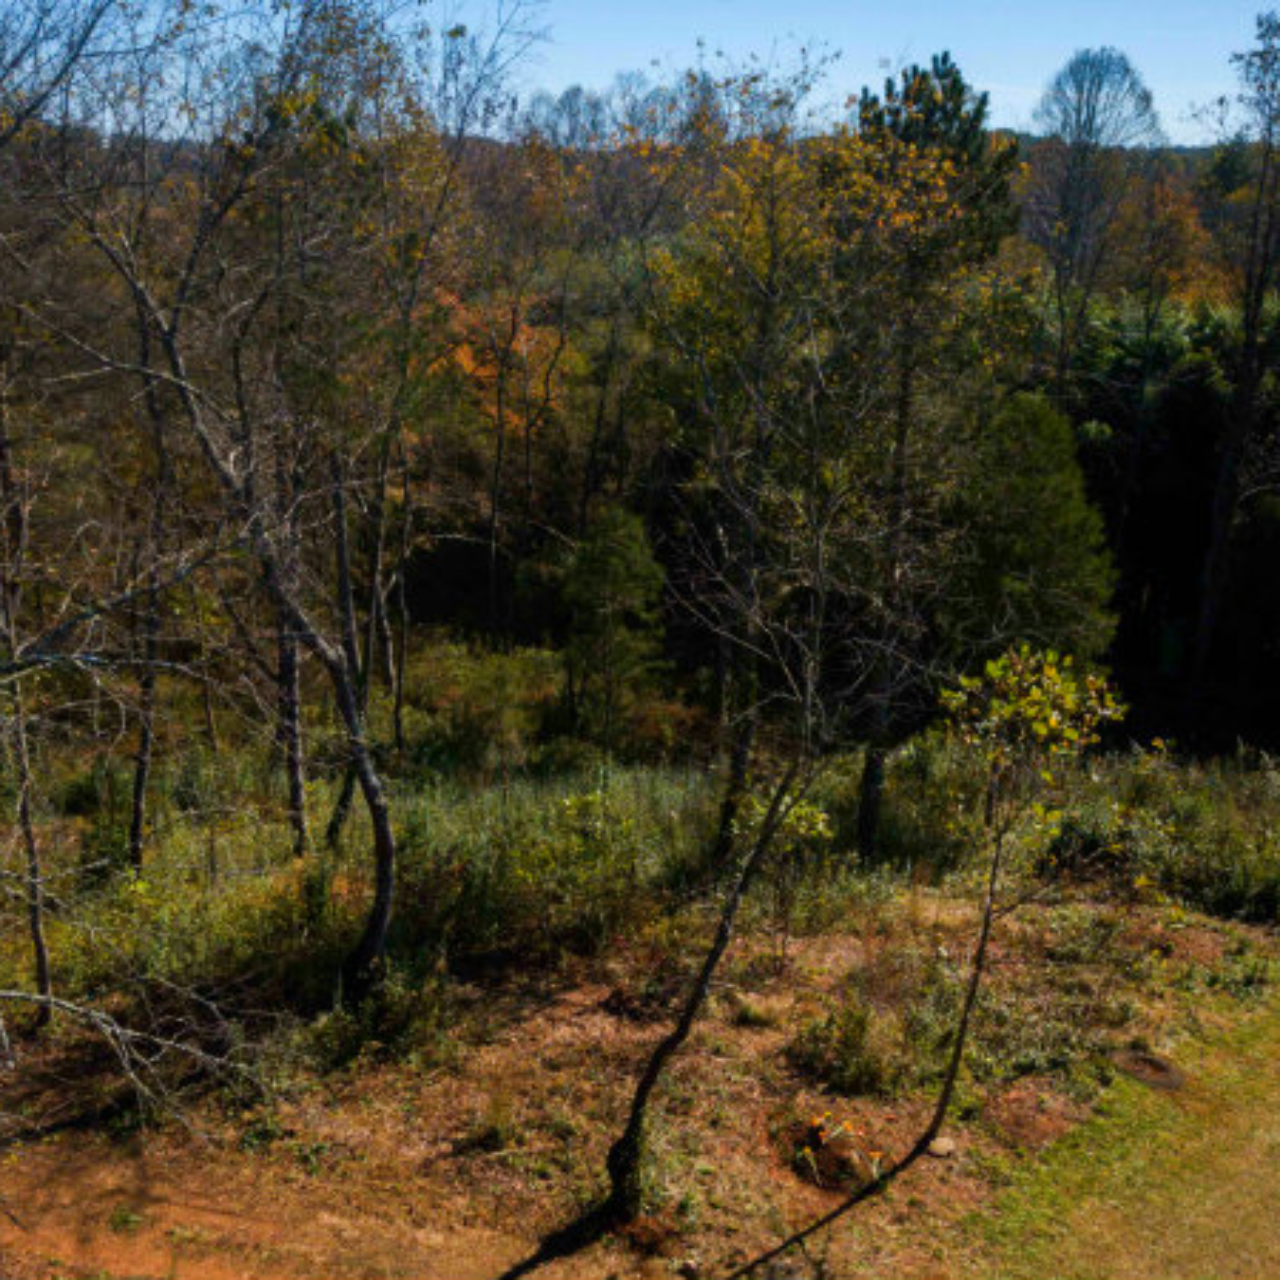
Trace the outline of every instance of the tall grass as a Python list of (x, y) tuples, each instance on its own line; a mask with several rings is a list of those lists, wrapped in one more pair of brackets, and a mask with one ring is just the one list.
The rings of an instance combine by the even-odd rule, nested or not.
[(637, 767), (598, 770), (541, 780), (521, 779), (505, 785), (472, 790), (452, 782), (435, 783), (401, 799), (404, 822), (399, 947), (434, 944), (456, 955), (507, 952), (539, 957), (557, 949), (593, 950), (617, 931), (659, 909), (665, 887), (701, 856), (713, 808), (713, 782), (703, 773)]
[[(360, 926), (369, 897), (368, 832), (357, 808), (339, 849), (294, 860), (278, 771), (259, 743), (215, 753), (198, 747), (165, 758), (155, 777), (146, 863), (138, 876), (122, 865), (120, 839), (127, 816), (127, 778), (119, 762), (92, 758), (48, 785), (39, 815), (52, 899), (48, 930), (58, 990), (71, 997), (136, 993), (170, 984), (265, 1007), (321, 1008), (333, 998), (339, 964)], [(411, 984), (474, 965), (547, 963), (566, 953), (591, 954), (673, 912), (690, 893), (714, 891), (703, 861), (716, 815), (718, 777), (698, 767), (609, 766), (440, 773), (410, 751), (390, 780), (401, 845), (399, 890), (390, 952), (393, 968)], [(1029, 875), (1078, 880), (1104, 894), (1155, 895), (1220, 916), (1274, 923), (1280, 918), (1280, 765), (1265, 756), (1197, 764), (1158, 750), (1133, 750), (1087, 758), (1057, 798), (1062, 830), (1044, 858), (1024, 864)], [(859, 758), (835, 760), (808, 801), (807, 830), (782, 843), (743, 921), (747, 927), (800, 933), (843, 929), (860, 908), (881, 901), (901, 883), (967, 875), (972, 851), (955, 814), (974, 804), (981, 782), (973, 761), (955, 745), (927, 734), (897, 753), (890, 768), (881, 863), (864, 866), (853, 853)], [(0, 983), (25, 987), (30, 981), (20, 876), (12, 875), (0, 905)], [(313, 815), (322, 819), (340, 782), (337, 770), (309, 784)]]
[[(48, 928), (59, 989), (72, 996), (169, 982), (214, 992), (239, 991), (307, 1008), (330, 1000), (341, 957), (356, 935), (370, 891), (363, 818), (355, 814), (337, 851), (319, 849), (304, 860), (293, 859), (290, 834), (278, 801), (242, 757), (233, 754), (183, 764), (178, 778), (161, 778), (153, 802), (154, 823), (144, 868), (138, 876), (118, 863), (85, 862), (119, 817), (107, 791), (96, 800), (92, 781), (72, 787), (74, 813), (44, 815), (51, 848), (50, 881), (58, 887)], [(668, 885), (701, 853), (713, 811), (713, 783), (698, 772), (630, 766), (484, 786), (455, 780), (400, 781), (392, 788), (401, 850), (397, 912), (391, 944), (393, 963), (420, 974), (481, 958), (547, 961), (563, 950), (588, 952), (661, 910)], [(29, 975), (17, 896), (5, 903), (0, 955), (0, 982), (21, 985)], [(318, 815), (332, 802), (337, 781), (317, 781), (308, 796)]]

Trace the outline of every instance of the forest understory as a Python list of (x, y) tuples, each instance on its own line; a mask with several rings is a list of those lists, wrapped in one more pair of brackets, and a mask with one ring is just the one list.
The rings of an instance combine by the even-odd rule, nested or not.
[[(688, 72), (620, 75), (609, 88), (527, 92), (522, 75), (544, 39), (539, 0), (476, 0), (469, 22), (399, 1), (0, 0), (0, 1278), (683, 1276), (688, 1280), (974, 1277), (1271, 1274), (1277, 1251), (1261, 1188), (1274, 1182), (1280, 832), (1280, 12), (1260, 12), (1197, 146), (1171, 146), (1140, 68), (1111, 44), (1076, 50), (1046, 83), (1028, 133), (995, 126), (991, 98), (944, 52), (859, 91), (834, 55), (807, 46), (739, 63), (704, 48)], [(1205, 1207), (1231, 1219), (1234, 1253)]]

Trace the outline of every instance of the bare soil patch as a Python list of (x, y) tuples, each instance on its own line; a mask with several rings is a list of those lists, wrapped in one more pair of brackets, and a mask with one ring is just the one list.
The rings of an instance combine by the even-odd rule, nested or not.
[[(574, 1218), (600, 1190), (600, 1171), (638, 1065), (664, 1024), (652, 985), (637, 1018), (631, 996), (645, 991), (647, 952), (633, 962), (469, 989), (456, 1064), (429, 1066), (365, 1058), (331, 1076), (301, 1080), (268, 1113), (231, 1111), (215, 1098), (196, 1108), (194, 1134), (175, 1124), (120, 1140), (89, 1126), (33, 1135), (43, 1122), (58, 1123), (60, 1095), (91, 1101), (105, 1085), (91, 1075), (77, 1085), (55, 1054), (2, 1085), (0, 1111), (34, 1118), (26, 1129), (12, 1128), (0, 1152), (0, 1195), (23, 1225), (0, 1218), (0, 1275), (10, 1280), (50, 1280), (54, 1277), (189, 1277), (193, 1280), (366, 1280), (490, 1280), (531, 1251), (544, 1234)], [(663, 1190), (651, 1213), (626, 1232), (545, 1270), (550, 1280), (716, 1275), (838, 1202), (863, 1151), (888, 1159), (905, 1150), (928, 1114), (927, 1091), (889, 1098), (835, 1096), (795, 1070), (785, 1050), (798, 1025), (847, 991), (851, 968), (882, 975), (884, 953), (900, 945), (965, 952), (968, 912), (940, 901), (883, 919), (863, 934), (792, 940), (786, 965), (772, 964), (767, 944), (739, 944), (731, 954), (711, 1011), (670, 1075), (654, 1136), (655, 1175)], [(1010, 1153), (1040, 1151), (1088, 1114), (1088, 1106), (1052, 1075), (1032, 1074), (972, 1087), (949, 1158), (925, 1162), (887, 1198), (869, 1205), (832, 1239), (831, 1260), (853, 1274), (934, 1275), (959, 1223), (997, 1194), (989, 1171)], [(1027, 916), (1003, 938), (997, 985), (1044, 980), (1037, 969), (1049, 920)], [(795, 1159), (795, 1128), (824, 1115), (849, 1139), (825, 1177), (806, 1177)], [(1119, 1036), (1173, 1026), (1172, 994), (1161, 980)], [(1088, 956), (1069, 980), (1082, 982), (1098, 961)]]

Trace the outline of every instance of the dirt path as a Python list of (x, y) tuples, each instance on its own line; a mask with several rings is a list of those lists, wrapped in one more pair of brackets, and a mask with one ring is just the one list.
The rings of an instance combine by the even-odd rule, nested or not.
[(1129, 1080), (1117, 1086), (1104, 1111), (1049, 1153), (978, 1226), (985, 1243), (968, 1275), (989, 1280), (1223, 1280), (1231, 1277), (1270, 1280), (1280, 1276), (1280, 1009), (1273, 1007), (1224, 1044), (1189, 1051), (1182, 1060), (1189, 1080), (1177, 1093), (1161, 1093)]

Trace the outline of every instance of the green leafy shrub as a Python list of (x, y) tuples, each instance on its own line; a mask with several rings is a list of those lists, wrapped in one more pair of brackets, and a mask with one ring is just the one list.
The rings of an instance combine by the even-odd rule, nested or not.
[(1057, 863), (1040, 867), (1045, 875), (1065, 869), (1090, 872), (1124, 890), (1152, 888), (1183, 904), (1219, 916), (1272, 924), (1280, 918), (1280, 776), (1269, 758), (1256, 761), (1180, 762), (1159, 742), (1152, 749), (1095, 759), (1087, 772), (1079, 774), (1067, 803)]
[(94, 812), (82, 832), (80, 843), (80, 873), (78, 879), (81, 887), (91, 889), (101, 885), (126, 868), (130, 861), (128, 810), (104, 807)]
[(892, 1093), (903, 1082), (906, 1066), (901, 1054), (900, 1036), (891, 1015), (878, 1014), (861, 994), (855, 990), (824, 1014), (805, 1023), (788, 1047), (789, 1061), (807, 1075), (838, 1093), (849, 1095), (880, 1095)]
[(321, 1015), (304, 1030), (302, 1047), (321, 1071), (340, 1070), (360, 1058), (409, 1055), (434, 1065), (451, 1060), (455, 1047), (448, 1034), (452, 1012), (447, 987), (435, 976), (416, 979), (410, 970), (393, 963), (371, 995), (356, 1009), (344, 1005)]
[(103, 887), (91, 903), (93, 928), (85, 929), (79, 913), (50, 916), (47, 929), (59, 989), (69, 996), (117, 991), (130, 998), (163, 989), (201, 991), (232, 1008), (252, 992), (254, 1003), (268, 998), (287, 1008), (310, 1010), (325, 1006), (332, 998), (338, 967), (360, 921), (346, 903), (335, 901), (320, 922), (309, 919), (300, 881), (303, 868), (282, 865), (277, 870), (242, 873), (219, 884), (216, 892), (165, 857), (154, 857), (142, 876), (122, 875)]
[(104, 756), (95, 760), (86, 768), (72, 774), (54, 789), (50, 801), (51, 809), (62, 816), (79, 820), (79, 864), (75, 878), (80, 888), (93, 889), (104, 883), (128, 864), (130, 799), (132, 783), (130, 773), (124, 763)]
[[(975, 793), (981, 785), (976, 757), (936, 731), (928, 731), (909, 741), (890, 756), (881, 822), (876, 845), (876, 865), (909, 873), (945, 874), (963, 863), (970, 848), (951, 820), (957, 799)], [(839, 863), (851, 857), (857, 847), (857, 823), (861, 761), (857, 756), (837, 761), (815, 789), (813, 800), (828, 813), (832, 827), (832, 862)]]
[(941, 1067), (953, 1035), (962, 994), (961, 978), (944, 953), (908, 943), (876, 950), (850, 972), (842, 998), (822, 1016), (807, 1022), (789, 1048), (789, 1057), (800, 1068), (838, 1092), (888, 1094), (932, 1080)]
[(54, 811), (68, 817), (93, 817), (104, 810), (119, 811), (126, 807), (130, 789), (130, 778), (124, 764), (109, 757), (99, 757), (87, 767), (68, 776), (53, 791), (50, 801)]
[[(793, 932), (813, 923), (823, 891), (834, 889), (835, 870), (832, 865), (833, 831), (829, 814), (815, 802), (802, 801), (791, 808), (784, 816), (775, 835), (764, 873), (772, 926), (783, 941)], [(767, 806), (753, 793), (744, 800), (737, 819), (737, 828), (744, 846), (754, 840), (767, 815)]]

